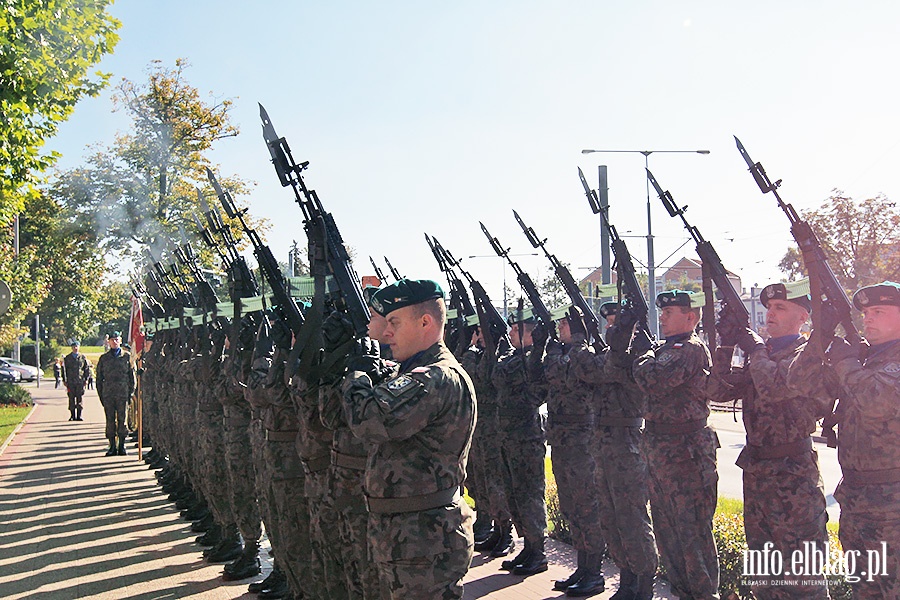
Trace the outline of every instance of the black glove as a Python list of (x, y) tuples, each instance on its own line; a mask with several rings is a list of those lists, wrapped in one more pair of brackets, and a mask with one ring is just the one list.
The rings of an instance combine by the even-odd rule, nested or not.
[(280, 319), (275, 319), (272, 324), (271, 331), (271, 337), (277, 348), (288, 350), (290, 350), (292, 343), (292, 333), (286, 322)]
[(653, 342), (645, 328), (642, 327), (637, 329), (631, 342), (631, 354), (634, 356), (638, 356), (642, 355), (653, 348)]
[(625, 353), (631, 340), (632, 334), (631, 328), (625, 329), (617, 323), (606, 330), (606, 342), (614, 352)]
[(323, 347), (327, 353), (332, 352), (344, 344), (353, 339), (354, 333), (352, 322), (347, 318), (345, 314), (337, 311), (334, 311), (326, 317), (322, 324)]
[(549, 337), (549, 333), (548, 329), (543, 322), (539, 321), (532, 331), (532, 343), (535, 348), (542, 350), (544, 347)]
[(587, 332), (582, 312), (577, 306), (571, 306), (567, 313), (567, 317), (571, 336), (573, 343), (577, 344), (587, 340)]
[(381, 382), (389, 371), (383, 360), (380, 357), (380, 351), (378, 342), (368, 337), (365, 337), (357, 341), (347, 360), (347, 368), (348, 372), (359, 371), (366, 373), (375, 385)]
[(832, 365), (836, 365), (846, 360), (850, 359), (858, 361), (859, 357), (858, 351), (854, 349), (848, 341), (841, 337), (834, 337), (830, 347), (826, 353), (825, 357), (828, 364)]
[(820, 334), (826, 334), (833, 335), (840, 320), (840, 316), (838, 312), (830, 302), (822, 302), (820, 309), (812, 314), (813, 328), (820, 330)]
[(757, 349), (765, 346), (763, 339), (754, 331), (748, 327), (746, 327), (736, 332), (735, 342), (741, 349), (748, 356)]
[(635, 325), (640, 320), (638, 316), (631, 307), (622, 307), (616, 316), (615, 325), (621, 327), (625, 330), (631, 332)]

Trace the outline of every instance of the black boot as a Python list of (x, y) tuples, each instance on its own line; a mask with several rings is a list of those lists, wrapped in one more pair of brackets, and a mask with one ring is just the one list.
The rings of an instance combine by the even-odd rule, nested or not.
[(190, 507), (182, 513), (182, 517), (187, 521), (198, 521), (203, 519), (211, 513), (206, 502), (201, 499), (198, 503)]
[(212, 513), (208, 513), (203, 519), (193, 522), (190, 528), (192, 532), (200, 533), (207, 532), (212, 527), (214, 523), (214, 519)]
[(232, 524), (226, 527), (222, 542), (213, 552), (206, 556), (208, 562), (213, 563), (229, 562), (238, 558), (243, 553), (243, 547), (238, 529), (236, 525)]
[(634, 600), (636, 593), (637, 575), (630, 571), (624, 568), (620, 570), (620, 581), (618, 590), (613, 595), (610, 600)]
[(498, 523), (497, 527), (493, 527), (489, 536), (482, 540), (476, 538), (474, 546), (474, 550), (479, 552), (492, 550), (500, 540), (502, 529), (502, 525)]
[(519, 564), (527, 560), (530, 556), (532, 552), (530, 543), (528, 539), (526, 539), (523, 548), (516, 556), (511, 559), (506, 560), (501, 563), (501, 569), (511, 571)]
[(70, 409), (70, 416), (69, 421), (74, 421), (75, 419), (75, 411), (74, 409)]
[(263, 591), (271, 588), (276, 585), (279, 580), (283, 580), (285, 577), (278, 564), (274, 563), (273, 569), (266, 578), (259, 582), (250, 583), (248, 587), (248, 592), (256, 594)]
[(605, 581), (602, 571), (602, 554), (586, 554), (585, 567), (584, 573), (580, 580), (566, 589), (566, 595), (573, 597), (584, 597), (594, 595), (604, 591), (605, 587)]
[(637, 576), (637, 581), (635, 585), (635, 600), (652, 600), (655, 577), (655, 573), (650, 573), (648, 574), (642, 574)]
[(75, 420), (78, 421), (83, 421), (83, 419), (81, 415), (82, 413), (82, 407), (78, 406), (80, 407), (76, 407), (75, 412)]
[(222, 529), (220, 525), (214, 522), (204, 535), (198, 536), (194, 541), (200, 545), (210, 547), (216, 547), (222, 538)]
[(476, 520), (473, 525), (474, 540), (476, 544), (486, 540), (491, 537), (494, 530), (492, 518), (486, 513), (488, 512), (482, 510), (477, 512)]
[(110, 440), (109, 441), (109, 447), (105, 455), (106, 456), (116, 456), (117, 452), (115, 443), (115, 439), (114, 438)]
[(548, 570), (548, 561), (544, 551), (544, 538), (531, 543), (531, 552), (527, 559), (521, 561), (516, 564), (512, 571), (514, 575), (528, 576), (543, 572)]
[(577, 553), (577, 568), (568, 578), (561, 580), (557, 580), (554, 582), (553, 589), (559, 591), (564, 591), (571, 586), (578, 582), (584, 574), (586, 567), (587, 552), (580, 550)]
[(123, 438), (119, 438), (117, 453), (119, 456), (123, 456), (127, 454), (125, 447), (125, 439)]
[(498, 540), (490, 549), (490, 555), (493, 557), (507, 556), (513, 552), (515, 548), (515, 542), (512, 536), (512, 525), (511, 521), (507, 520), (501, 522), (495, 530), (498, 532)]
[(286, 576), (283, 576), (270, 587), (258, 593), (258, 598), (264, 600), (275, 600), (290, 597), (291, 591)]
[(242, 555), (226, 566), (223, 573), (223, 580), (228, 581), (234, 581), (244, 579), (255, 576), (261, 572), (260, 562), (258, 557), (259, 545), (257, 540), (247, 540), (244, 544)]

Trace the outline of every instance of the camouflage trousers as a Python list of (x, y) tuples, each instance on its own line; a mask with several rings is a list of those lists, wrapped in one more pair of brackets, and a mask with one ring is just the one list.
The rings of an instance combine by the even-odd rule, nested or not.
[[(825, 552), (827, 539), (826, 525), (828, 518), (823, 484), (815, 451), (810, 451), (801, 455), (767, 460), (739, 459), (738, 464), (743, 470), (744, 522), (748, 549), (763, 551), (770, 542), (769, 551), (778, 551), (786, 564), (795, 551), (803, 552), (811, 544), (821, 552)], [(788, 600), (796, 598), (823, 599), (829, 597), (824, 576), (784, 576), (759, 577), (760, 583), (752, 586), (754, 596), (761, 599)]]
[(595, 467), (588, 443), (558, 445), (551, 447), (551, 459), (553, 472), (557, 485), (560, 509), (569, 522), (574, 548), (599, 556), (605, 554), (606, 546), (601, 529), (600, 516), (597, 499), (598, 489), (595, 480)]
[(198, 427), (197, 434), (199, 459), (202, 466), (200, 470), (201, 478), (197, 483), (211, 510), (217, 522), (223, 525), (229, 525), (236, 522), (231, 509), (230, 495), (228, 487), (221, 484), (228, 480), (228, 476), (225, 461), (225, 452), (223, 415), (220, 406), (219, 410), (198, 410), (196, 417)]
[(509, 505), (510, 512), (518, 533), (531, 542), (543, 539), (547, 526), (547, 518), (545, 496), (545, 466), (546, 446), (542, 439), (519, 440), (515, 438), (515, 432), (502, 437), (500, 444), (499, 464), (501, 479)]
[(657, 571), (658, 561), (655, 539), (648, 509), (648, 475), (646, 462), (640, 451), (641, 431), (635, 427), (601, 427), (597, 432), (593, 449), (596, 467), (595, 476), (598, 492), (597, 498), (600, 522), (610, 556), (618, 567), (639, 574), (652, 574)]
[[(841, 504), (839, 536), (844, 554), (853, 551), (856, 562), (854, 572), (861, 581), (851, 583), (854, 599), (900, 598), (900, 483), (873, 485), (860, 485), (850, 488), (842, 481), (833, 495)], [(860, 575), (865, 570), (866, 576)]]
[(344, 568), (338, 518), (328, 480), (328, 467), (306, 474), (305, 489), (309, 511), (311, 542), (311, 569), (317, 582), (316, 589), (321, 590), (324, 598), (338, 600), (349, 599), (349, 595)]
[(488, 492), (488, 484), (485, 470), (488, 459), (485, 449), (486, 441), (474, 432), (468, 456), (467, 470), (465, 486), (469, 495), (475, 502), (479, 515), (485, 514), (489, 515), (493, 514), (490, 504), (490, 498)]
[(380, 580), (382, 600), (449, 600), (462, 598), (463, 592), (462, 580), (467, 572), (473, 556), (472, 512), (462, 499), (452, 505), (424, 511), (395, 514), (369, 514), (370, 543)]
[(256, 496), (255, 480), (249, 431), (250, 415), (234, 406), (224, 406), (225, 448), (225, 461), (232, 513), (244, 540), (259, 540), (261, 536), (261, 518)]
[[(483, 482), (484, 496), (487, 501), (486, 511), (497, 521), (508, 521), (511, 517), (507, 491), (504, 481), (501, 454), (501, 444), (498, 425), (496, 416), (480, 415), (473, 434), (473, 446), (481, 447), (472, 458), (470, 454), (470, 461), (475, 460), (473, 477), (478, 478)], [(480, 487), (476, 480), (475, 487)], [(481, 510), (481, 504), (476, 507)]]
[(125, 410), (128, 399), (120, 396), (106, 397), (101, 401), (104, 409), (106, 423), (105, 430), (105, 435), (111, 446), (115, 446), (117, 436), (120, 443), (124, 443), (127, 432), (127, 427), (125, 421)]
[(79, 386), (80, 390), (80, 394), (78, 389), (70, 391), (68, 391), (68, 407), (69, 411), (74, 411), (77, 409), (83, 409), (83, 386)]
[[(380, 596), (380, 586), (377, 568), (369, 555), (368, 546), (368, 513), (365, 506), (363, 489), (364, 471), (333, 465), (329, 470), (330, 487), (334, 494), (334, 501), (337, 514), (343, 565), (350, 599), (359, 600), (377, 600)], [(364, 461), (366, 457), (358, 457)]]
[(718, 599), (719, 571), (717, 553), (712, 531), (712, 523), (717, 501), (717, 489), (716, 450), (719, 446), (715, 431), (708, 427), (689, 434), (661, 434), (645, 433), (642, 440), (649, 473), (649, 493), (653, 523), (659, 553), (673, 591), (679, 596), (702, 600)]
[[(286, 575), (292, 591), (313, 598), (326, 598), (324, 591), (316, 587), (317, 583), (310, 568), (312, 557), (312, 547), (310, 539), (310, 524), (308, 503), (305, 494), (305, 476), (293, 438), (282, 441), (267, 440), (264, 447), (265, 460), (270, 467), (269, 472), (270, 478), (267, 493), (270, 519), (265, 524), (274, 533), (271, 537), (275, 554)], [(266, 432), (270, 438), (272, 432)]]

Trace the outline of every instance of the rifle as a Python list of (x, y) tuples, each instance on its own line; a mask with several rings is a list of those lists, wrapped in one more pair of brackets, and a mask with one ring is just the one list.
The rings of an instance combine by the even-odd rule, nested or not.
[(200, 306), (207, 311), (215, 311), (216, 305), (219, 301), (215, 292), (210, 284), (204, 276), (197, 262), (197, 257), (190, 243), (188, 242), (176, 248), (175, 252), (176, 256), (181, 263), (186, 266), (195, 280)]
[(463, 283), (448, 265), (447, 261), (442, 252), (426, 232), (425, 237), (430, 249), (438, 264), (440, 269), (445, 275), (449, 284), (450, 294), (450, 307), (456, 310), (458, 324), (456, 330), (459, 335), (465, 335), (466, 332), (471, 333), (468, 329), (466, 320), (468, 316), (476, 315), (477, 312), (474, 307)]
[[(862, 338), (852, 320), (852, 303), (830, 267), (818, 237), (808, 222), (800, 218), (791, 204), (786, 204), (779, 195), (777, 189), (782, 184), (780, 179), (772, 184), (761, 163), (752, 161), (739, 139), (735, 136), (736, 145), (762, 193), (772, 192), (779, 206), (787, 216), (791, 224), (790, 230), (802, 253), (805, 265), (810, 275), (811, 297), (813, 308), (812, 316), (815, 323), (817, 315), (821, 315), (823, 305), (827, 304), (838, 316), (838, 322), (843, 328), (847, 341), (858, 350), (862, 342)], [(827, 344), (832, 335), (825, 335), (821, 340)], [(824, 333), (833, 335), (833, 330)]]
[(596, 192), (590, 188), (582, 171), (579, 166), (578, 173), (593, 214), (600, 214), (602, 223), (609, 233), (611, 246), (615, 259), (615, 265), (617, 276), (617, 286), (619, 290), (619, 304), (637, 318), (638, 326), (642, 329), (653, 339), (648, 322), (649, 307), (637, 278), (634, 264), (626, 244), (618, 234), (615, 226), (611, 224), (605, 207), (601, 206)]
[(351, 259), (331, 213), (325, 212), (315, 190), (308, 190), (301, 174), (309, 165), (308, 160), (296, 165), (285, 138), (278, 137), (264, 107), (259, 105), (264, 137), (280, 182), (283, 187), (290, 186), (294, 191), (295, 199), (300, 206), (304, 216), (304, 226), (309, 236), (313, 227), (321, 228), (327, 265), (341, 292), (333, 300), (336, 306), (345, 312), (353, 325), (356, 335), (361, 338), (367, 336), (370, 317), (369, 309), (362, 295), (359, 278), (353, 269)]
[(370, 261), (372, 266), (375, 271), (376, 277), (382, 282), (387, 282), (384, 274), (375, 262), (373, 258), (369, 255)]
[(387, 257), (383, 256), (384, 259), (391, 274), (395, 281), (399, 281), (404, 278), (393, 266)]
[(541, 249), (553, 267), (557, 278), (563, 286), (573, 305), (577, 306), (582, 312), (589, 339), (597, 352), (602, 351), (606, 346), (600, 335), (600, 324), (592, 309), (583, 296), (569, 269), (545, 248), (547, 239), (540, 240), (534, 230), (526, 225), (517, 212), (513, 210), (514, 216), (526, 237), (533, 247)]
[(483, 223), (479, 222), (480, 226), (482, 230), (496, 254), (501, 257), (506, 259), (513, 269), (517, 276), (517, 279), (528, 297), (534, 313), (547, 329), (550, 338), (555, 339), (557, 335), (556, 331), (555, 324), (549, 311), (543, 302), (537, 289), (530, 277), (509, 255), (509, 248), (504, 249), (497, 238), (492, 236)]
[[(472, 311), (466, 314), (477, 314), (486, 350), (491, 356), (495, 356), (498, 342), (508, 334), (508, 327), (506, 321), (493, 304), (484, 288), (479, 281), (475, 280), (469, 272), (463, 269), (459, 261), (433, 236), (430, 241), (426, 233), (426, 239), (433, 248), (433, 252), (441, 270), (458, 283), (451, 284), (451, 288), (455, 285), (459, 291), (459, 296), (464, 305), (464, 311)], [(469, 297), (462, 282), (456, 275), (454, 269), (458, 269), (460, 273), (468, 283), (474, 300), (474, 306), (469, 301)]]
[[(202, 196), (200, 200), (201, 207), (209, 224), (210, 231), (220, 235), (225, 246), (227, 257), (224, 262), (229, 270), (233, 283), (240, 291), (236, 297), (241, 298), (259, 295), (259, 287), (243, 256), (239, 252), (230, 228), (225, 226), (217, 209), (208, 205)], [(212, 173), (208, 171), (208, 176)], [(233, 293), (232, 300), (235, 297)]]
[(207, 175), (228, 217), (237, 220), (253, 245), (256, 258), (277, 302), (275, 309), (281, 319), (286, 322), (295, 335), (298, 335), (304, 323), (304, 318), (300, 310), (288, 292), (285, 279), (269, 247), (262, 242), (256, 231), (249, 226), (243, 218), (248, 209), (238, 209), (230, 193), (222, 189), (211, 170), (207, 168)]
[[(728, 309), (740, 324), (746, 327), (750, 327), (750, 314), (734, 287), (728, 279), (726, 270), (718, 254), (710, 242), (704, 239), (697, 227), (690, 225), (684, 216), (687, 206), (679, 208), (668, 191), (663, 191), (649, 170), (647, 170), (647, 176), (671, 217), (679, 216), (696, 244), (696, 250), (704, 267), (708, 269), (709, 274), (722, 298), (723, 310)], [(708, 332), (710, 344), (714, 342), (713, 332)]]

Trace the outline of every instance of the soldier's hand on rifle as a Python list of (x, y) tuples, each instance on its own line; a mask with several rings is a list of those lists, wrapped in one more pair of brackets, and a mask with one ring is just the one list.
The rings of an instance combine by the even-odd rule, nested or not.
[(532, 332), (532, 339), (533, 347), (538, 351), (543, 351), (549, 337), (549, 331), (543, 322), (539, 321), (535, 326)]
[(639, 317), (631, 307), (626, 306), (621, 308), (615, 318), (615, 326), (620, 327), (622, 331), (627, 331), (630, 335), (635, 325), (640, 321)]
[(631, 342), (631, 346), (630, 351), (633, 356), (641, 356), (653, 348), (653, 342), (645, 328), (639, 327), (635, 332), (634, 336)]
[(568, 323), (573, 343), (578, 344), (583, 343), (587, 338), (587, 332), (582, 312), (579, 307), (572, 305), (567, 312)]
[(765, 344), (762, 338), (754, 331), (748, 327), (736, 331), (735, 342), (748, 357), (751, 354), (759, 348), (765, 347)]
[(375, 385), (379, 383), (389, 374), (390, 370), (385, 363), (380, 357), (380, 350), (377, 342), (368, 337), (364, 337), (356, 342), (347, 361), (347, 368), (348, 372), (359, 371), (366, 373)]
[(727, 304), (718, 313), (715, 327), (720, 339), (721, 346), (733, 346), (737, 344), (737, 340), (740, 333), (747, 325), (740, 321)]
[(354, 332), (352, 323), (344, 313), (337, 311), (333, 311), (322, 323), (323, 346), (326, 352), (333, 352), (341, 346), (351, 341), (354, 336)]
[(292, 343), (292, 333), (286, 322), (281, 319), (274, 319), (271, 326), (271, 337), (277, 348), (280, 348), (286, 350), (290, 350)]
[(618, 323), (608, 328), (606, 332), (606, 342), (612, 351), (623, 354), (627, 351), (630, 342), (632, 337), (633, 322), (631, 327), (627, 328)]
[(852, 360), (858, 362), (859, 358), (858, 352), (845, 338), (835, 336), (830, 347), (825, 355), (826, 362), (831, 365), (834, 366), (846, 360)]

